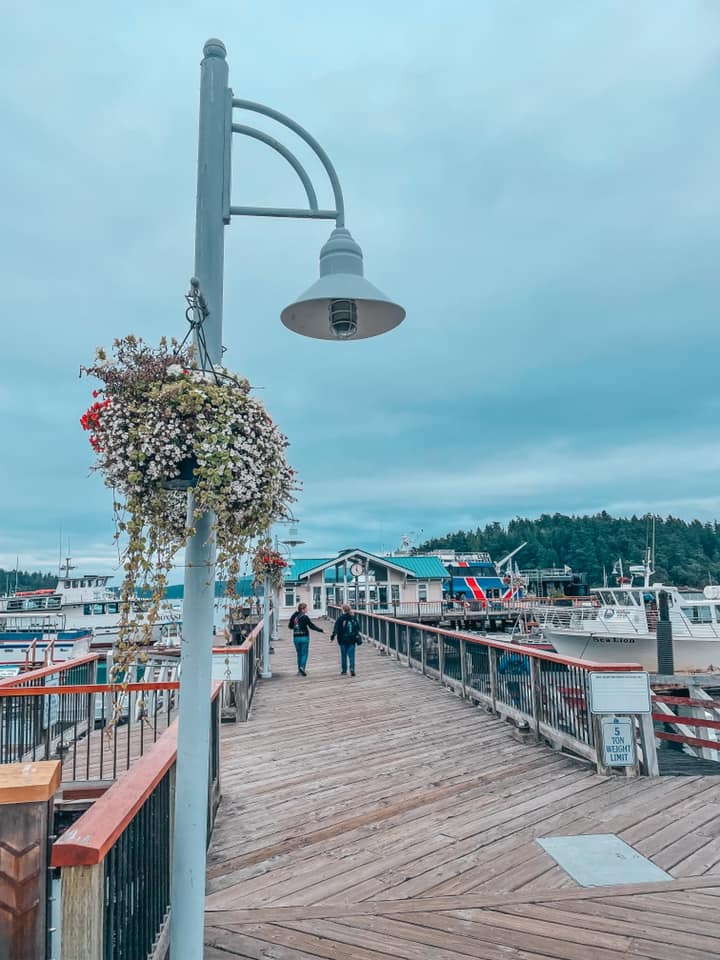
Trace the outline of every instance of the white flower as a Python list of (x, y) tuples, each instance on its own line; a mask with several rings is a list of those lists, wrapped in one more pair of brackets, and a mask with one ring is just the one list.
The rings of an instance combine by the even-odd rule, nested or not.
[(178, 364), (172, 364), (168, 366), (166, 371), (169, 376), (179, 376), (183, 375), (183, 367)]

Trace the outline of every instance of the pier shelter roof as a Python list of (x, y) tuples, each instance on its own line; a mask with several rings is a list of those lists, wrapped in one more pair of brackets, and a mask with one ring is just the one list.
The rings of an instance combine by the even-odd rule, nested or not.
[(336, 569), (357, 560), (394, 571), (406, 577), (427, 580), (442, 580), (447, 578), (448, 572), (438, 557), (378, 556), (358, 548), (343, 551), (335, 557), (317, 560), (294, 560), (286, 573), (286, 581), (299, 582), (324, 571), (326, 582), (334, 582), (336, 578)]

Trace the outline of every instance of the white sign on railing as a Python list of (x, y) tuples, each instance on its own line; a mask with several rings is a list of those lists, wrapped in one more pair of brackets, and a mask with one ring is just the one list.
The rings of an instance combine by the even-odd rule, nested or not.
[(633, 671), (629, 672), (589, 672), (590, 712), (594, 714), (643, 714), (651, 712), (651, 697), (648, 672)]
[(635, 748), (633, 722), (630, 717), (604, 717), (601, 722), (602, 728), (602, 735), (604, 764), (609, 767), (629, 767), (635, 765)]
[(232, 682), (244, 680), (244, 667), (246, 658), (246, 654), (236, 653), (214, 653), (212, 657), (212, 680)]

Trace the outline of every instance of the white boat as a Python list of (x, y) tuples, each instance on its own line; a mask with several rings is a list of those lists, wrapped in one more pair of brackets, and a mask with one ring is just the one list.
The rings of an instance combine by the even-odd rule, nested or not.
[(542, 633), (560, 655), (600, 662), (635, 662), (652, 673), (658, 670), (656, 629), (658, 620), (659, 595), (663, 590), (667, 595), (672, 630), (675, 673), (720, 671), (720, 586), (707, 587), (701, 592), (688, 592), (658, 583), (650, 584), (652, 573), (648, 557), (644, 565), (630, 568), (631, 575), (642, 571), (644, 578), (643, 586), (634, 586), (631, 578), (620, 576), (617, 586), (592, 589), (590, 602), (585, 606), (545, 608)]
[[(32, 650), (37, 660), (51, 647), (52, 658), (57, 660), (80, 656), (90, 650), (110, 650), (118, 638), (122, 604), (117, 592), (107, 585), (111, 577), (102, 575), (70, 576), (71, 567), (68, 560), (65, 575), (60, 576), (54, 589), (23, 591), (0, 596), (0, 662), (23, 662), (26, 652)], [(167, 644), (179, 641), (182, 615), (181, 610), (166, 604), (152, 628), (152, 642)], [(142, 622), (149, 608), (149, 601), (140, 598), (132, 601), (133, 612), (138, 622)]]

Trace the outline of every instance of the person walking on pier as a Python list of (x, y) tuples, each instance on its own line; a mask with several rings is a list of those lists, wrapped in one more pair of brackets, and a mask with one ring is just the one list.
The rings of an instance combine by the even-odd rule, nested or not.
[(359, 624), (349, 604), (342, 604), (343, 613), (336, 622), (331, 637), (331, 641), (337, 637), (341, 655), (341, 675), (347, 675), (348, 664), (351, 676), (355, 676), (355, 646), (362, 644), (362, 639)]
[(315, 625), (307, 614), (307, 603), (301, 603), (291, 617), (288, 626), (293, 632), (293, 639), (297, 656), (298, 673), (305, 677), (309, 650), (309, 630), (325, 633), (322, 628)]

